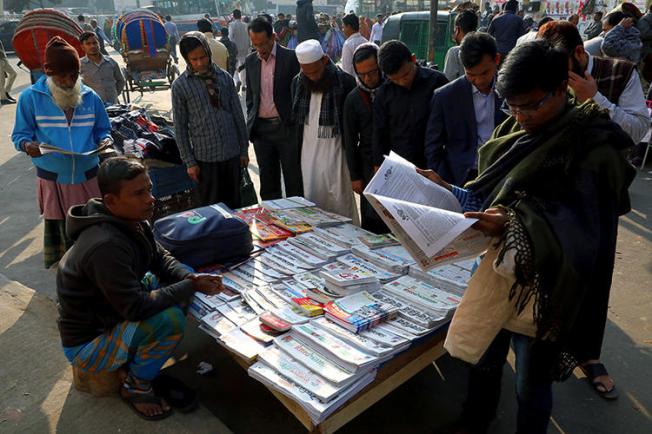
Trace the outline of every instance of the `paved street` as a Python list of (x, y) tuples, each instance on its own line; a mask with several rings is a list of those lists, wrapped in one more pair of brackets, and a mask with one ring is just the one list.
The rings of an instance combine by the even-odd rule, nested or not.
[[(174, 373), (199, 391), (202, 407), (199, 411), (188, 415), (177, 414), (161, 422), (146, 422), (136, 416), (117, 398), (93, 398), (72, 389), (70, 370), (61, 350), (56, 324), (55, 273), (42, 266), (42, 246), (43, 230), (35, 197), (35, 174), (29, 159), (15, 150), (10, 140), (16, 105), (0, 106), (0, 432), (57, 432), (68, 433), (150, 432), (237, 433), (304, 433), (304, 429), (261, 384), (253, 380), (213, 341), (191, 326), (171, 368)], [(621, 219), (617, 256), (603, 361), (614, 377), (621, 396), (616, 402), (607, 402), (598, 397), (578, 374), (554, 387), (555, 401), (550, 433), (581, 434), (644, 434), (652, 431), (652, 173), (652, 157), (646, 171), (640, 171), (631, 189), (632, 212)], [(454, 420), (461, 405), (466, 385), (464, 365), (447, 356), (437, 361), (437, 367), (427, 368), (339, 431), (343, 434), (364, 433), (431, 433)], [(503, 381), (503, 397), (492, 433), (509, 433), (515, 430), (514, 374), (507, 365)], [(160, 91), (131, 99), (135, 103), (163, 110), (170, 110), (170, 91)], [(209, 361), (215, 368), (211, 375), (202, 378), (194, 372), (199, 361)], [(29, 85), (29, 74), (21, 70), (15, 85), (14, 96)], [(258, 181), (256, 161), (251, 147), (251, 172), (257, 186)]]

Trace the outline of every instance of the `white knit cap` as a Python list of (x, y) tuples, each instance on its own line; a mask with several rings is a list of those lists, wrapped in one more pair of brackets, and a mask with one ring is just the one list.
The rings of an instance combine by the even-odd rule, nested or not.
[(297, 45), (295, 51), (299, 64), (310, 64), (316, 62), (321, 59), (324, 55), (321, 45), (317, 40), (311, 39), (303, 42)]

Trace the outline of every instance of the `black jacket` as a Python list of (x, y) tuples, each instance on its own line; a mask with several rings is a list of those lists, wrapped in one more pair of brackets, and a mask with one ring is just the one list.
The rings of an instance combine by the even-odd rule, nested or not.
[(343, 142), (346, 154), (351, 180), (363, 180), (368, 182), (373, 174), (372, 141), (373, 141), (373, 118), (372, 105), (368, 93), (357, 86), (348, 95), (345, 101), (344, 108), (344, 127)]
[[(427, 127), (425, 141), (425, 153), (427, 161), (427, 167), (435, 171), (445, 180), (456, 185), (463, 185), (475, 163), (478, 149), (477, 143), (478, 139), (474, 105), (472, 85), (464, 75), (435, 91), (432, 99), (430, 116)], [(506, 119), (507, 115), (500, 110), (502, 99), (495, 93), (494, 128)]]
[(379, 166), (383, 163), (384, 156), (393, 151), (422, 169), (426, 164), (424, 149), (425, 134), (430, 112), (430, 102), (434, 91), (448, 82), (446, 78), (441, 72), (431, 69), (418, 66), (417, 72), (410, 90), (387, 81), (378, 89), (374, 103), (374, 128), (373, 151), (374, 164)]
[[(74, 240), (74, 244), (59, 262), (57, 274), (57, 290), (59, 313), (58, 323), (63, 346), (72, 347), (86, 343), (123, 321), (140, 321), (173, 306), (186, 302), (194, 293), (191, 281), (185, 279), (191, 273), (155, 241), (149, 225), (144, 222), (136, 227), (109, 214), (100, 199), (91, 199), (87, 204), (73, 207), (69, 210), (66, 220), (66, 230), (69, 237)], [(153, 291), (147, 291), (140, 282), (148, 270), (156, 275), (161, 282), (169, 282), (173, 284)]]
[[(274, 103), (281, 119), (286, 126), (291, 126), (292, 112), (291, 87), (293, 78), (299, 73), (300, 67), (295, 52), (276, 43), (276, 58), (274, 74)], [(251, 140), (255, 139), (254, 134), (252, 132), (259, 110), (261, 85), (261, 62), (256, 52), (252, 52), (245, 59), (247, 88), (246, 93), (247, 119), (247, 126)]]

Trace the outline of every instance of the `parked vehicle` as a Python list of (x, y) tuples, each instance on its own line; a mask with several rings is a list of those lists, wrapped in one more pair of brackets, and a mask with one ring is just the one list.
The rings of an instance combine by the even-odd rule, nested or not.
[[(383, 34), (382, 43), (391, 40), (399, 40), (405, 43), (416, 56), (418, 60), (422, 62), (428, 60), (428, 55), (430, 28), (430, 15), (429, 11), (418, 11), (414, 12), (408, 12), (392, 15), (387, 18), (383, 26)], [(454, 45), (452, 38), (455, 14), (447, 11), (439, 11), (437, 18), (437, 25), (435, 37), (435, 64), (439, 69), (443, 69), (445, 56), (449, 48)]]

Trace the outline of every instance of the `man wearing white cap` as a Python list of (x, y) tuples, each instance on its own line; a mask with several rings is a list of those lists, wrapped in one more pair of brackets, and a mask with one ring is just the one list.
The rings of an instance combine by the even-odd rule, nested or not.
[(324, 54), (321, 45), (317, 40), (312, 39), (300, 43), (296, 48), (296, 54), (302, 71), (292, 81), (292, 109), (296, 125), (299, 147), (301, 154), (301, 166), (305, 197), (314, 202), (323, 209), (352, 218), (355, 224), (359, 221), (354, 197), (350, 186), (351, 180), (347, 166), (342, 142), (343, 122), (343, 109), (345, 98), (356, 85), (355, 79), (334, 65), (328, 56)]

